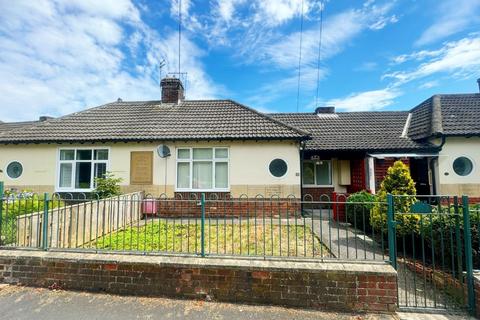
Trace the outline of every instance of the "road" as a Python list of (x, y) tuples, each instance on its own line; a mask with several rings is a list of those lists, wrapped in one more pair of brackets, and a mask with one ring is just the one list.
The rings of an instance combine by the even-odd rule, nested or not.
[(212, 302), (179, 300), (160, 298), (151, 298), (120, 296), (80, 292), (58, 291), (36, 288), (19, 287), (0, 284), (0, 319), (18, 320), (27, 319), (41, 320), (46, 319), (50, 320), (85, 319), (91, 320), (98, 319), (106, 320), (141, 319), (187, 319), (191, 320), (210, 319), (246, 320), (250, 319), (281, 320), (338, 319), (342, 320), (351, 319), (357, 320), (370, 319), (379, 319), (383, 320), (396, 319), (393, 315), (358, 315), (290, 309), (280, 307), (241, 305)]

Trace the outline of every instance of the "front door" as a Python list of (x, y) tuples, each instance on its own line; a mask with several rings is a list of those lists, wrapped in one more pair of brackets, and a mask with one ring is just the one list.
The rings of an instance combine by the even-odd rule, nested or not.
[(429, 178), (429, 171), (428, 158), (424, 158), (416, 159), (412, 158), (410, 162), (410, 169), (412, 178), (416, 184), (417, 195), (431, 195), (431, 188)]

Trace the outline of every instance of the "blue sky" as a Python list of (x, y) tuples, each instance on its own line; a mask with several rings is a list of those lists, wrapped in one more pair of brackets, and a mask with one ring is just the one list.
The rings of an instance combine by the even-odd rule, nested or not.
[[(58, 0), (16, 1), (0, 0), (0, 121), (32, 120), (41, 115), (58, 116), (113, 101), (120, 97), (125, 100), (142, 100), (159, 99), (159, 63), (163, 60), (167, 63), (162, 72), (176, 72), (178, 61), (178, 0), (78, 0), (62, 1)], [(344, 111), (409, 109), (435, 93), (478, 92), (476, 81), (480, 76), (480, 0), (471, 0), (323, 1), (303, 0), (303, 26), (299, 110), (310, 113), (316, 106), (333, 105)], [(297, 88), (302, 0), (182, 0), (183, 30), (181, 48), (182, 71), (188, 72), (187, 95), (188, 99), (229, 98), (266, 112), (291, 112), (297, 110)], [(323, 7), (323, 36), (317, 98), (318, 47), (320, 14)]]

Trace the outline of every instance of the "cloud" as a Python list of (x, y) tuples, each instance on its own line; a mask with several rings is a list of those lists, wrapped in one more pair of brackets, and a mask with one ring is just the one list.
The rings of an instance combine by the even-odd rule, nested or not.
[[(169, 71), (174, 71), (177, 61), (175, 32), (159, 34), (143, 22), (136, 6), (128, 0), (93, 1), (70, 1), (45, 0), (41, 1), (15, 1), (0, 10), (0, 106), (0, 119), (4, 121), (31, 120), (43, 114), (58, 116), (112, 101), (121, 96), (125, 100), (137, 100), (156, 99), (160, 98), (158, 63), (164, 58), (167, 62)], [(215, 97), (222, 89), (208, 77), (201, 62), (204, 53), (186, 34), (182, 41), (183, 58), (181, 63), (189, 70), (188, 79), (187, 97), (193, 98)]]
[(430, 76), (432, 75), (446, 73), (453, 77), (466, 78), (473, 76), (480, 71), (480, 35), (477, 34), (460, 40), (445, 43), (441, 49), (437, 50), (415, 52), (411, 54), (401, 56), (395, 60), (404, 61), (411, 59), (424, 61), (419, 65), (410, 70), (404, 71), (396, 71), (383, 75), (384, 79), (389, 78), (394, 79), (395, 85), (400, 85), (404, 83)]
[(358, 93), (354, 93), (347, 96), (347, 97), (329, 100), (326, 104), (334, 106), (338, 109), (346, 111), (363, 111), (380, 110), (394, 103), (394, 99), (400, 96), (401, 92), (396, 89), (388, 88), (383, 89), (362, 92)]
[(434, 14), (432, 16), (436, 17), (435, 22), (423, 32), (419, 39), (414, 43), (419, 46), (433, 43), (437, 41), (476, 25), (477, 29), (480, 25), (480, 2), (475, 0), (443, 0), (437, 9), (433, 9)]

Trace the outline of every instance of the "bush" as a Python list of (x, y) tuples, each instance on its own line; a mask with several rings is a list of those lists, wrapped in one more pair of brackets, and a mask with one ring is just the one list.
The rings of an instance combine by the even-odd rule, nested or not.
[(347, 200), (346, 209), (347, 221), (354, 227), (365, 232), (370, 232), (372, 229), (370, 221), (371, 210), (373, 209), (376, 196), (364, 190), (363, 190), (349, 196)]
[(416, 192), (415, 183), (411, 177), (408, 166), (401, 161), (396, 161), (388, 170), (386, 176), (382, 182), (378, 194), (378, 201), (371, 212), (371, 223), (373, 228), (383, 232), (387, 232), (387, 206), (383, 204), (387, 201), (387, 194), (391, 194), (398, 197), (394, 197), (394, 206), (395, 218), (399, 223), (397, 226), (397, 235), (401, 236), (405, 234), (418, 229), (418, 225), (419, 215), (414, 214), (410, 214), (410, 208), (416, 201)]
[(95, 182), (96, 188), (94, 194), (100, 198), (106, 198), (116, 196), (121, 194), (120, 185), (118, 185), (122, 182), (122, 178), (116, 178), (112, 172), (108, 172), (101, 178), (95, 178)]

